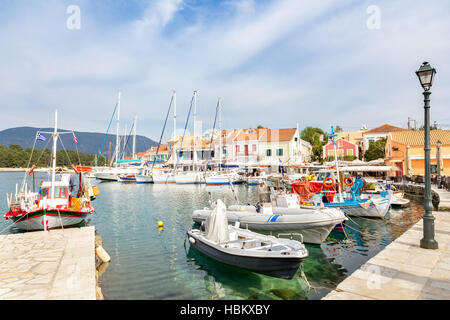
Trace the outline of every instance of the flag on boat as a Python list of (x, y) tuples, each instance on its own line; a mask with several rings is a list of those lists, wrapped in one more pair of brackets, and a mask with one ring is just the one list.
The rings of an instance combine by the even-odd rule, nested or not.
[(46, 141), (46, 138), (38, 131), (36, 135), (36, 140), (42, 141)]
[(77, 143), (77, 139), (73, 131), (73, 135), (74, 143), (78, 144)]

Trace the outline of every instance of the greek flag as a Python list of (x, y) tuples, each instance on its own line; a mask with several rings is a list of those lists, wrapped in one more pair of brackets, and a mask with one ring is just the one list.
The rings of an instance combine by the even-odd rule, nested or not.
[(36, 140), (42, 141), (46, 141), (46, 138), (39, 132), (37, 132), (36, 136)]

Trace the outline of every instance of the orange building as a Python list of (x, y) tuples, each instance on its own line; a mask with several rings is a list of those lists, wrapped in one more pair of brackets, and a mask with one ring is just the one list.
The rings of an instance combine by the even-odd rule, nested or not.
[[(424, 175), (425, 171), (424, 156), (424, 131), (398, 131), (389, 133), (386, 145), (386, 165), (396, 166), (401, 170), (396, 173), (398, 175)], [(436, 146), (437, 140), (441, 142), (440, 154), (441, 168), (441, 175), (450, 175), (450, 130), (430, 130), (430, 141), (431, 149), (430, 153), (431, 167), (431, 173), (437, 173), (437, 151)]]

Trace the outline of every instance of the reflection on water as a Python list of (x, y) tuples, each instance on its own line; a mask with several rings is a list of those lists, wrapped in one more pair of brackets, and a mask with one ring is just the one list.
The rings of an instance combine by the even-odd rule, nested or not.
[[(220, 198), (228, 205), (235, 204), (234, 194), (228, 186), (125, 184), (98, 182), (100, 195), (93, 203), (96, 210), (87, 223), (96, 227), (103, 239), (103, 246), (112, 258), (100, 280), (105, 299), (319, 299), (332, 290), (345, 278), (421, 218), (423, 211), (422, 205), (411, 201), (411, 208), (391, 211), (386, 221), (351, 217), (346, 226), (347, 240), (344, 233), (332, 231), (327, 242), (320, 245), (306, 245), (311, 256), (301, 264), (311, 288), (301, 276), (301, 269), (292, 280), (277, 279), (221, 264), (190, 248), (189, 243), (186, 239), (186, 231), (194, 226), (191, 217), (193, 210), (209, 206), (210, 194), (213, 200)], [(0, 173), (0, 194), (13, 192), (16, 184), (24, 175), (20, 173)], [(240, 204), (254, 203), (258, 201), (258, 187), (234, 186)], [(2, 212), (6, 211), (6, 199), (4, 195), (0, 202)], [(5, 228), (12, 222), (4, 220), (0, 222), (1, 229)], [(158, 220), (164, 221), (164, 229), (158, 229)], [(11, 228), (9, 232), (17, 232)]]

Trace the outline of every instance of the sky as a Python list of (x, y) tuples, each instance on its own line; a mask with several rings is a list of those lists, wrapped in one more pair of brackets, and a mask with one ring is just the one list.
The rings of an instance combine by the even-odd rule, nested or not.
[[(197, 117), (199, 131), (213, 127), (217, 101), (220, 96), (223, 103), (222, 128), (246, 128), (261, 125), (270, 128), (287, 128), (313, 126), (329, 131), (331, 125), (339, 125), (346, 131), (356, 131), (364, 124), (371, 128), (387, 123), (406, 128), (408, 117), (416, 120), (419, 126), (423, 123), (423, 95), (415, 72), (425, 60), (438, 70), (431, 94), (431, 119), (444, 129), (450, 129), (450, 81), (450, 2), (445, 0), (418, 1), (398, 0), (277, 0), (98, 0), (94, 1), (84, 0), (1, 0), (0, 5), (0, 130), (20, 126), (49, 127), (53, 125), (54, 110), (58, 108), (60, 128), (105, 133), (117, 100), (118, 89), (122, 91), (120, 132), (131, 128), (133, 117), (137, 115), (137, 133), (158, 141), (161, 134), (173, 89), (177, 91), (177, 124), (179, 133), (184, 127), (193, 91), (198, 90)], [(171, 118), (166, 128), (165, 138), (172, 134)], [(187, 130), (193, 130), (191, 120)], [(109, 132), (116, 131), (114, 123)]]

